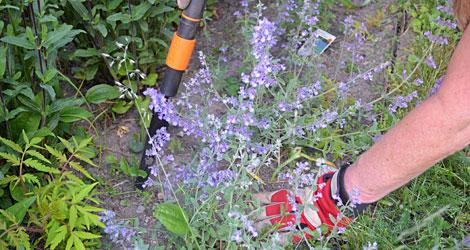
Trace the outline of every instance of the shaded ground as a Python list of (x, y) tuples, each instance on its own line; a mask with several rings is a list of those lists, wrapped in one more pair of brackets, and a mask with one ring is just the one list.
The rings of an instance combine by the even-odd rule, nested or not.
[[(140, 237), (149, 245), (165, 245), (162, 235), (165, 230), (156, 221), (153, 216), (153, 206), (164, 199), (166, 195), (154, 187), (143, 193), (135, 189), (133, 179), (118, 173), (105, 163), (104, 159), (107, 154), (113, 154), (118, 158), (123, 157), (130, 158), (132, 154), (130, 146), (134, 136), (140, 134), (136, 112), (131, 112), (119, 117), (108, 124), (104, 124), (99, 128), (102, 132), (100, 144), (103, 148), (104, 154), (100, 163), (102, 168), (93, 173), (106, 184), (101, 198), (104, 202), (104, 207), (114, 211), (120, 219), (131, 221), (130, 225), (136, 225)], [(401, 15), (397, 14), (387, 14), (389, 8), (395, 1), (379, 0), (370, 5), (353, 11), (341, 9), (336, 10), (336, 23), (340, 24), (347, 15), (352, 15), (354, 19), (363, 20), (368, 23), (369, 33), (369, 38), (359, 52), (365, 56), (365, 62), (359, 71), (363, 71), (391, 59), (394, 46), (400, 51), (402, 47), (397, 42), (396, 31)], [(239, 1), (219, 1), (215, 11), (214, 20), (210, 21), (203, 31), (199, 34), (197, 50), (203, 50), (207, 55), (216, 54), (226, 57), (229, 64), (227, 75), (237, 77), (243, 61), (242, 54), (243, 47), (242, 38), (239, 34), (240, 28), (234, 21), (233, 13), (240, 9)], [(342, 52), (341, 44), (342, 38), (340, 25), (333, 25), (329, 32), (339, 38), (324, 55), (325, 72), (332, 77), (336, 74), (335, 67), (339, 57)], [(380, 81), (374, 80), (375, 85), (365, 80), (356, 81), (351, 91), (355, 97), (367, 101), (375, 97), (379, 90), (387, 86)], [(176, 162), (166, 166), (168, 170), (181, 163), (191, 161), (191, 154), (194, 150), (195, 142), (190, 138), (178, 136), (182, 148), (175, 156)], [(194, 55), (189, 72), (185, 75), (183, 81), (188, 80), (199, 67), (197, 56)], [(102, 249), (130, 249), (130, 244), (118, 245), (105, 241)], [(406, 47), (406, 42), (413, 35), (409, 32), (405, 32), (407, 38), (400, 43)], [(273, 4), (265, 13), (272, 13), (277, 6)], [(220, 47), (229, 48), (223, 56), (220, 51)], [(337, 79), (347, 79), (346, 75), (333, 77)], [(170, 133), (178, 135), (178, 130), (173, 128)], [(270, 173), (263, 173), (262, 176), (270, 176)], [(139, 154), (136, 159), (141, 159)], [(217, 110), (221, 107), (213, 107)]]

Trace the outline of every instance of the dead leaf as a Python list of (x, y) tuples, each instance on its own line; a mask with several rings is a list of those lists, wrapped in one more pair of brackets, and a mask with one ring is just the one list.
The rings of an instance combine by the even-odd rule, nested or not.
[(121, 138), (125, 135), (130, 132), (129, 128), (125, 126), (119, 126), (119, 127), (117, 131), (117, 135)]

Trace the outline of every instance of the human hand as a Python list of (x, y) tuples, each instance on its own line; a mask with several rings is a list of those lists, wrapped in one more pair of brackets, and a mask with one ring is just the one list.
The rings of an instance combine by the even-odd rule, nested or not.
[[(287, 243), (290, 236), (293, 235), (293, 241), (296, 243), (312, 237), (312, 233), (319, 237), (329, 232), (321, 232), (320, 226), (325, 225), (330, 232), (335, 228), (340, 232), (344, 230), (346, 225), (350, 224), (350, 219), (343, 215), (338, 208), (338, 206), (343, 206), (338, 195), (339, 188), (338, 183), (338, 171), (324, 174), (318, 178), (316, 187), (310, 187), (294, 192), (284, 189), (273, 192), (254, 194), (254, 199), (259, 201), (263, 207), (260, 214), (256, 215), (255, 220), (255, 227), (260, 232), (267, 227), (269, 227), (279, 232), (281, 244)], [(294, 231), (302, 231), (301, 237)]]
[(191, 1), (192, 0), (177, 0), (177, 4), (179, 8), (184, 10), (185, 9), (187, 8)]

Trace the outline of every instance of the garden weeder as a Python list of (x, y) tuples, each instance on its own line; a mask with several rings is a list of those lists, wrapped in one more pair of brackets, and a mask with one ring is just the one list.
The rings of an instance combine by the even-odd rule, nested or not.
[[(183, 1), (178, 1), (178, 5), (183, 8), (179, 26), (173, 37), (166, 61), (167, 68), (165, 72), (163, 81), (160, 87), (160, 91), (168, 98), (174, 97), (177, 93), (182, 77), (188, 67), (196, 42), (195, 38), (198, 27), (202, 19), (207, 0), (187, 0)], [(149, 129), (150, 136), (153, 136), (158, 129), (169, 126), (167, 121), (159, 119), (158, 115), (153, 115)], [(144, 152), (151, 148), (147, 138), (145, 143), (145, 147), (140, 164), (140, 168), (146, 170), (149, 175), (148, 166), (154, 164), (154, 159), (149, 159)], [(145, 178), (139, 177), (136, 182), (136, 186), (140, 189), (145, 181)], [(180, 2), (184, 2), (184, 4), (180, 4)]]

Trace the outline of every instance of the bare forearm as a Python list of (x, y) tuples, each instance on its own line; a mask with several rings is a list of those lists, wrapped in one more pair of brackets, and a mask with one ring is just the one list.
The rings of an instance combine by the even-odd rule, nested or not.
[[(405, 184), (448, 155), (461, 149), (470, 143), (470, 126), (462, 121), (457, 121), (447, 109), (439, 98), (433, 97), (414, 110), (399, 123), (396, 127), (391, 130), (376, 144), (368, 151), (360, 156), (359, 160), (346, 172), (346, 189), (350, 194), (354, 188), (360, 193), (360, 200), (365, 203), (374, 202), (394, 190)], [(458, 110), (454, 111), (458, 115)]]
[(357, 162), (346, 171), (345, 178), (345, 189), (351, 195), (354, 188), (360, 193), (359, 201), (366, 203), (374, 202), (408, 182), (447, 156), (463, 148), (470, 143), (470, 71), (470, 28), (467, 28), (449, 64), (447, 76), (437, 94), (412, 111), (367, 152), (360, 156)]

